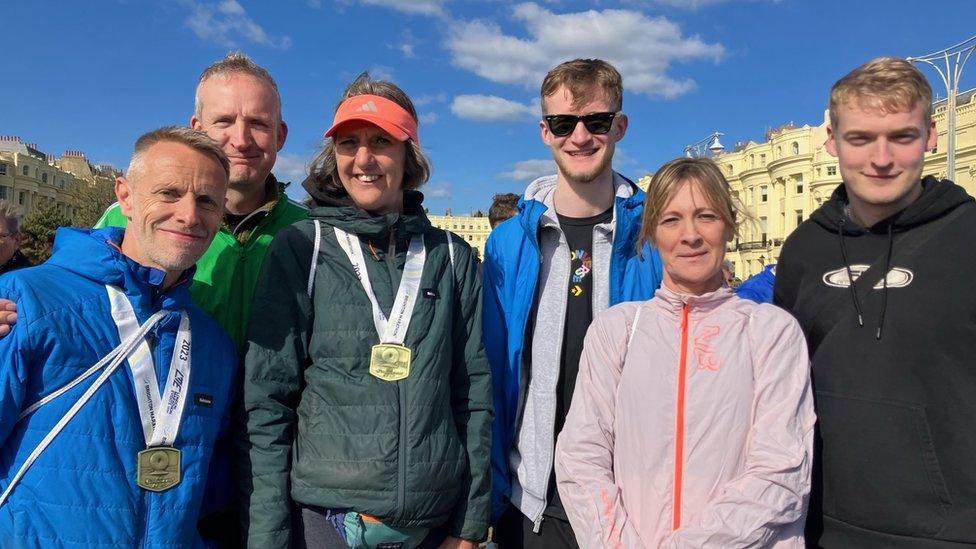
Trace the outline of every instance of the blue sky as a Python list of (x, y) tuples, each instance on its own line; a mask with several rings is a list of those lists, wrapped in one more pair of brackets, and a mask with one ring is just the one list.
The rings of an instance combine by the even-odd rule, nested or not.
[[(3, 10), (5, 67), (0, 93), (0, 134), (14, 134), (57, 156), (67, 149), (82, 149), (93, 162), (125, 166), (134, 138), (152, 127), (188, 122), (196, 79), (203, 68), (232, 49), (241, 49), (272, 72), (279, 84), (290, 132), (274, 173), (295, 183), (290, 193), (298, 199), (305, 165), (321, 142), (340, 91), (362, 70), (395, 81), (413, 97), (421, 114), (420, 139), (434, 166), (425, 201), (433, 214), (451, 207), (456, 214), (487, 207), (495, 192), (520, 192), (531, 178), (554, 170), (538, 130), (538, 89), (545, 72), (560, 61), (577, 57), (602, 57), (614, 63), (625, 77), (624, 111), (631, 117), (628, 133), (618, 146), (615, 167), (627, 176), (638, 177), (681, 153), (686, 145), (719, 130), (727, 147), (740, 140), (762, 140), (766, 128), (792, 121), (799, 125), (821, 123), (829, 85), (856, 65), (878, 55), (912, 56), (943, 49), (976, 33), (976, 1), (942, 0), (926, 4), (895, 0), (661, 0), (504, 2), (495, 0), (94, 0), (89, 2), (7, 1)], [(976, 60), (963, 76), (963, 90), (976, 85)], [(934, 71), (925, 69), (937, 93), (946, 94)]]

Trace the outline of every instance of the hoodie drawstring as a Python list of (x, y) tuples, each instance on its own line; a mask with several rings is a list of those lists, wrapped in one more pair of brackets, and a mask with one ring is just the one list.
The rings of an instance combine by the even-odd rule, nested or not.
[(858, 322), (859, 326), (864, 327), (862, 311), (860, 305), (854, 286), (854, 279), (847, 254), (843, 236), (844, 230), (844, 224), (845, 220), (841, 218), (838, 223), (838, 233), (841, 251), (843, 259), (848, 276), (850, 294), (857, 313)]
[(876, 333), (876, 339), (880, 340), (884, 323), (888, 297), (888, 286), (887, 281), (893, 247), (893, 223), (889, 223), (887, 232), (888, 240), (888, 245), (884, 267), (884, 273), (882, 281), (883, 285), (883, 290), (882, 305), (878, 320), (878, 325)]

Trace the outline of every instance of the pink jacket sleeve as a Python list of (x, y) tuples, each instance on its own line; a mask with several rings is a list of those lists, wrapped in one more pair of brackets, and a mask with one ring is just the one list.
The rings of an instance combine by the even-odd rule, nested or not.
[(585, 339), (571, 408), (557, 444), (555, 465), (558, 491), (580, 546), (584, 548), (640, 548), (644, 547), (622, 504), (619, 490), (614, 482), (613, 465), (615, 398), (627, 347), (627, 340), (635, 308), (619, 307), (608, 311), (598, 317), (589, 328)]
[(696, 515), (696, 520), (674, 532), (663, 546), (688, 548), (773, 547), (791, 538), (801, 546), (810, 482), (810, 472), (815, 418), (810, 384), (808, 352), (804, 336), (797, 322), (786, 313), (769, 305), (762, 305), (753, 312), (748, 332), (753, 350), (755, 385), (752, 424), (743, 474), (729, 483), (720, 495)]

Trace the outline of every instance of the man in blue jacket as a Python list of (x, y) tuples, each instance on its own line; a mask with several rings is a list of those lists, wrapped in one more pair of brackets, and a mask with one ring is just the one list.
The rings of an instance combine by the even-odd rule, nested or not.
[(484, 266), (484, 339), (492, 369), (495, 411), (492, 453), (492, 510), (496, 541), (501, 548), (536, 547), (576, 547), (576, 541), (555, 487), (553, 468), (554, 445), (570, 406), (585, 332), (594, 316), (614, 304), (625, 301), (649, 299), (661, 281), (661, 265), (656, 251), (646, 248), (638, 255), (635, 246), (643, 209), (644, 193), (633, 183), (611, 169), (615, 143), (624, 137), (629, 121), (622, 111), (622, 80), (618, 71), (603, 60), (580, 59), (563, 63), (548, 73), (540, 89), (543, 116), (540, 126), (542, 140), (552, 151), (558, 173), (532, 182), (519, 202), (517, 215), (497, 227), (487, 241)]
[(129, 222), (126, 229), (59, 229), (50, 261), (0, 277), (0, 296), (17, 302), (20, 319), (0, 342), (0, 537), (15, 547), (190, 547), (202, 544), (195, 525), (202, 507), (214, 441), (226, 425), (236, 362), (233, 345), (222, 329), (190, 301), (189, 288), (193, 265), (208, 247), (220, 225), (228, 182), (229, 163), (219, 145), (203, 134), (187, 128), (162, 128), (139, 137), (126, 177), (117, 179), (115, 193)]

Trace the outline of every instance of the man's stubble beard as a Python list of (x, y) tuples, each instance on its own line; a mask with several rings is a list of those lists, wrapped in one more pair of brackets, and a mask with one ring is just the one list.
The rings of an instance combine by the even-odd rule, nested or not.
[(597, 179), (606, 172), (611, 167), (613, 154), (613, 150), (604, 149), (602, 152), (603, 157), (598, 165), (591, 171), (582, 173), (574, 173), (568, 166), (564, 165), (564, 158), (558, 155), (554, 155), (554, 159), (560, 173), (566, 180), (584, 184), (591, 183)]

